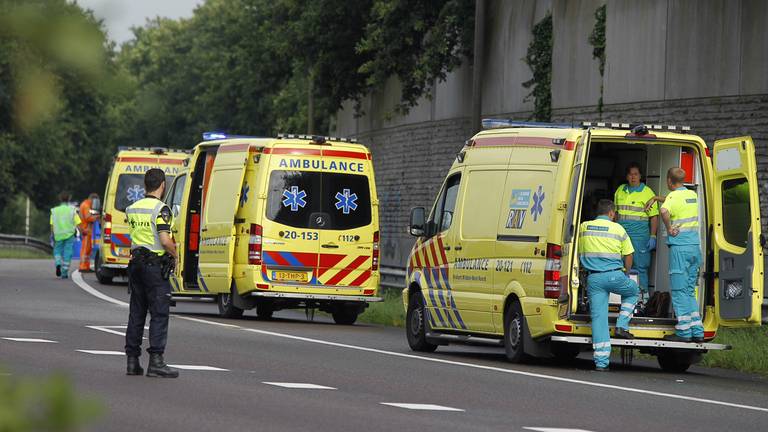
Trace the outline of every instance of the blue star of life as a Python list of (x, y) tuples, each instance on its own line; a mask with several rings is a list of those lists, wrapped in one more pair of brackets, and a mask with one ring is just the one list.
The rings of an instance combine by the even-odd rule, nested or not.
[(248, 198), (249, 186), (246, 182), (242, 188), (241, 192), (240, 203), (241, 208), (247, 202)]
[(533, 196), (533, 205), (531, 208), (531, 214), (533, 217), (535, 223), (538, 217), (543, 213), (543, 209), (542, 204), (545, 198), (545, 194), (541, 185), (539, 185), (537, 191)]
[(291, 186), (290, 190), (284, 190), (283, 195), (284, 199), (283, 199), (282, 203), (284, 207), (290, 207), (290, 210), (294, 212), (298, 211), (299, 208), (303, 208), (306, 206), (306, 202), (305, 198), (308, 196), (304, 190), (300, 191), (297, 186)]
[(339, 192), (336, 193), (335, 198), (338, 200), (335, 204), (335, 208), (338, 210), (342, 210), (344, 214), (350, 214), (350, 211), (355, 211), (357, 207), (356, 200), (357, 202), (358, 196), (354, 193), (350, 193), (350, 189), (343, 189), (343, 194)]
[(145, 197), (145, 189), (138, 185), (134, 185), (128, 189), (127, 189), (126, 193), (126, 197), (129, 202), (135, 202)]

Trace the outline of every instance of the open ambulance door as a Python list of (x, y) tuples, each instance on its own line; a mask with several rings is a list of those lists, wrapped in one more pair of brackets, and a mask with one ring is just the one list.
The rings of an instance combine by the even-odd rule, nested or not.
[(199, 256), (199, 266), (203, 290), (213, 293), (229, 293), (233, 269), (233, 256), (235, 245), (235, 234), (234, 221), (236, 209), (239, 202), (249, 149), (249, 143), (238, 143), (234, 144), (222, 144), (218, 149), (210, 177), (210, 183), (202, 214)]
[(716, 267), (715, 272), (715, 302), (721, 325), (735, 327), (742, 326), (757, 326), (761, 324), (761, 308), (763, 297), (764, 268), (761, 235), (760, 212), (756, 171), (755, 149), (751, 137), (739, 137), (715, 141), (713, 161), (714, 181), (714, 248)]
[[(563, 230), (563, 251), (564, 255), (563, 269), (568, 269), (568, 283), (561, 280), (561, 284), (567, 283), (567, 289), (570, 295), (568, 313), (576, 313), (579, 302), (578, 294), (580, 282), (579, 278), (578, 241), (578, 234), (582, 211), (581, 206), (584, 197), (589, 149), (591, 141), (591, 129), (586, 129), (576, 143), (573, 165), (573, 169), (569, 183), (570, 187)], [(582, 292), (586, 292), (586, 287), (583, 288)], [(559, 316), (563, 318), (562, 311)]]

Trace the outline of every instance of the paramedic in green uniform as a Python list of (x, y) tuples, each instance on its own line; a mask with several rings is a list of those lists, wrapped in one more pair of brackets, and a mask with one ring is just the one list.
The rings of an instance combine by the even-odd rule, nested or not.
[(56, 275), (63, 279), (67, 279), (69, 275), (69, 267), (73, 251), (73, 246), (75, 239), (75, 235), (81, 222), (80, 218), (75, 207), (70, 204), (71, 194), (65, 192), (59, 193), (60, 203), (58, 206), (51, 209), (50, 222), (52, 235), (54, 240), (54, 254), (56, 269)]

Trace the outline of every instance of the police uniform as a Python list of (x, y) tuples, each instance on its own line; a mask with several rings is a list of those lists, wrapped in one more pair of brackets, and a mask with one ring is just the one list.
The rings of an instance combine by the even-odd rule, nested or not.
[(64, 279), (68, 278), (68, 271), (73, 251), (73, 245), (75, 240), (76, 228), (81, 222), (75, 208), (67, 203), (63, 202), (60, 205), (51, 209), (50, 222), (52, 228), (54, 240), (54, 250), (53, 250), (56, 268), (56, 274)]
[(638, 272), (640, 290), (645, 297), (648, 291), (648, 271), (651, 261), (651, 251), (656, 247), (656, 233), (650, 233), (650, 218), (659, 215), (658, 206), (655, 202), (649, 210), (645, 211), (645, 204), (656, 196), (651, 188), (641, 182), (639, 185), (634, 187), (627, 184), (621, 185), (614, 194), (614, 201), (618, 211), (618, 222), (626, 231), (629, 236), (634, 249), (633, 262), (632, 268)]
[(161, 357), (166, 347), (171, 291), (170, 283), (161, 275), (162, 259), (166, 252), (160, 241), (159, 232), (170, 233), (171, 219), (171, 211), (166, 204), (154, 196), (147, 196), (128, 207), (126, 211), (131, 238), (131, 261), (129, 267), (129, 274), (131, 290), (129, 319), (126, 334), (125, 352), (128, 357), (139, 357), (141, 353), (140, 349), (147, 311), (150, 313), (149, 340), (150, 365), (149, 376), (152, 369), (152, 361), (158, 353)]
[(639, 289), (637, 284), (622, 271), (624, 265), (623, 256), (632, 254), (634, 250), (628, 235), (622, 226), (611, 221), (608, 216), (602, 215), (591, 221), (583, 222), (580, 227), (579, 250), (579, 257), (582, 267), (588, 270), (587, 289), (590, 305), (594, 359), (597, 368), (606, 368), (609, 363), (611, 349), (608, 319), (608, 306), (610, 293), (620, 294), (622, 303), (615, 328), (627, 330), (637, 301)]
[(698, 339), (703, 338), (704, 332), (695, 292), (701, 263), (701, 257), (699, 231), (698, 198), (696, 193), (684, 187), (680, 187), (668, 194), (661, 208), (669, 212), (672, 227), (678, 227), (680, 233), (676, 236), (667, 236), (667, 243), (670, 248), (670, 255), (669, 268), (672, 304), (677, 318), (676, 335), (681, 338), (688, 339), (694, 338)]

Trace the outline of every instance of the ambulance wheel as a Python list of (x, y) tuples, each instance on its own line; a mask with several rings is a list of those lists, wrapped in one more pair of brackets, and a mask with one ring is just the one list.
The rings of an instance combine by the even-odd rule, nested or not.
[(412, 291), (409, 297), (409, 302), (406, 317), (406, 331), (408, 343), (411, 349), (418, 352), (434, 352), (438, 346), (429, 342), (426, 337), (427, 325), (423, 294), (419, 291)]
[(218, 307), (220, 316), (227, 318), (238, 318), (242, 317), (244, 310), (237, 307), (233, 304), (233, 295), (235, 288), (234, 283), (231, 288), (231, 292), (228, 294), (219, 294), (217, 298)]
[(332, 311), (332, 316), (335, 323), (341, 325), (351, 325), (355, 323), (361, 311), (358, 306), (342, 306), (337, 308)]
[(505, 325), (504, 338), (504, 343), (506, 355), (509, 361), (515, 363), (523, 362), (526, 358), (524, 350), (525, 326), (525, 320), (520, 303), (514, 300), (507, 308), (504, 318)]
[(691, 356), (674, 352), (672, 353), (665, 353), (657, 355), (657, 360), (662, 370), (666, 372), (677, 373), (681, 373), (686, 372), (693, 362)]
[(113, 277), (111, 275), (107, 275), (107, 270), (103, 268), (103, 262), (100, 253), (97, 253), (95, 261), (95, 270), (94, 272), (99, 283), (106, 285), (112, 284)]
[(274, 311), (274, 306), (271, 301), (260, 301), (256, 303), (256, 314), (258, 318), (267, 320), (272, 318)]

